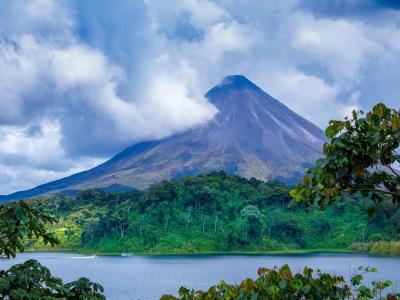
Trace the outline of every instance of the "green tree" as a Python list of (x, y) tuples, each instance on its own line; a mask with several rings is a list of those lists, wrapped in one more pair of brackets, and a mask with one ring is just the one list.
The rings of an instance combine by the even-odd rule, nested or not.
[(247, 205), (249, 206), (244, 207), (240, 212), (241, 217), (244, 219), (246, 226), (245, 231), (246, 229), (246, 239), (249, 237), (256, 239), (260, 238), (261, 233), (265, 219), (265, 217), (256, 206), (252, 205)]
[(346, 118), (342, 121), (331, 121), (325, 132), (330, 141), (323, 146), (324, 157), (318, 160), (314, 166), (308, 170), (301, 183), (290, 192), (295, 202), (304, 204), (308, 207), (316, 203), (319, 207), (324, 208), (345, 193), (353, 194), (360, 193), (364, 196), (368, 196), (376, 202), (380, 202), (384, 197), (389, 198), (396, 203), (400, 203), (400, 171), (396, 169), (396, 164), (400, 164), (400, 156), (398, 152), (400, 141), (400, 110), (390, 109), (381, 103), (374, 106), (372, 110), (362, 117), (362, 112), (353, 112), (352, 118)]
[[(102, 286), (85, 278), (70, 283), (64, 284), (61, 279), (52, 276), (50, 270), (43, 266), (37, 260), (29, 260), (24, 263), (15, 265), (9, 269), (0, 271), (0, 299), (7, 299), (105, 299)], [(54, 245), (59, 243), (54, 235), (47, 230), (46, 225), (54, 223), (56, 220), (40, 210), (29, 205), (22, 201), (3, 205), (0, 205), (0, 254), (9, 258), (15, 257), (17, 251), (24, 252), (23, 242), (24, 238), (30, 238), (42, 239), (44, 243)]]
[(37, 239), (42, 238), (45, 244), (50, 243), (52, 246), (58, 243), (57, 239), (53, 234), (48, 232), (46, 228), (46, 224), (53, 224), (56, 220), (52, 217), (44, 213), (37, 209), (30, 206), (25, 202), (18, 202), (0, 206), (0, 255), (9, 257), (15, 257), (17, 251), (24, 252), (23, 239), (26, 238), (32, 239), (33, 237)]

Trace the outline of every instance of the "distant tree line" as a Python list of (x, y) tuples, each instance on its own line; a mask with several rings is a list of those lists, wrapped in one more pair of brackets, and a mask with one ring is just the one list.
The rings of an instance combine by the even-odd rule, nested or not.
[[(48, 198), (34, 201), (35, 205), (41, 209), (57, 216), (60, 222), (55, 226), (60, 242), (59, 248), (104, 252), (127, 252), (142, 253), (258, 251), (310, 248), (344, 249), (355, 243), (383, 240), (393, 240), (398, 238), (400, 234), (398, 223), (400, 212), (397, 206), (388, 199), (382, 201), (377, 209), (374, 201), (359, 194), (344, 197), (341, 201), (336, 202), (323, 212), (318, 209), (313, 209), (306, 213), (304, 209), (292, 203), (289, 193), (290, 187), (275, 181), (266, 182), (229, 175), (222, 172), (212, 173), (171, 181), (163, 181), (150, 187), (144, 191), (111, 193), (100, 190), (88, 190), (80, 192), (76, 197), (63, 197)], [(370, 218), (365, 212), (371, 208), (376, 208), (375, 214)], [(35, 243), (28, 246), (40, 250), (44, 245)]]

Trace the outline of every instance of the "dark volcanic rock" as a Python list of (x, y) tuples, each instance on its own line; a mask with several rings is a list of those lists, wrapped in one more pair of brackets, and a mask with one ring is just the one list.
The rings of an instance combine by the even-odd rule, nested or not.
[(90, 188), (99, 188), (118, 184), (126, 187), (143, 188), (162, 179), (171, 179), (217, 170), (221, 170), (249, 178), (253, 177), (263, 180), (278, 178), (289, 181), (303, 173), (306, 167), (314, 162), (321, 154), (322, 145), (325, 140), (323, 131), (288, 108), (277, 100), (273, 98), (243, 76), (227, 76), (220, 84), (210, 90), (205, 96), (218, 108), (218, 113), (213, 120), (197, 128), (157, 141), (140, 143), (126, 149), (108, 161), (90, 170), (39, 186), (33, 189), (6, 196), (2, 199), (16, 199), (63, 190), (76, 190)]

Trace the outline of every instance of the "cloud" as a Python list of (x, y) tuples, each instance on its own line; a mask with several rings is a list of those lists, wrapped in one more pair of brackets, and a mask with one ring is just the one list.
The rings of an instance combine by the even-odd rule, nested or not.
[(72, 172), (79, 172), (98, 164), (101, 160), (93, 159), (87, 159), (81, 162), (77, 162), (71, 157), (67, 156), (61, 144), (62, 133), (59, 122), (42, 119), (39, 125), (29, 126), (4, 126), (0, 128), (0, 193), (9, 193), (19, 189), (44, 183), (46, 180), (58, 178), (67, 175)]
[[(146, 0), (145, 2), (148, 8), (148, 13), (152, 21), (153, 28), (154, 28), (159, 32), (167, 35), (168, 37), (181, 39), (176, 34), (179, 27), (183, 25), (190, 26), (199, 31), (200, 34), (207, 30), (216, 23), (229, 19), (229, 15), (219, 6), (212, 1), (202, 0), (201, 1), (195, 0), (179, 0), (175, 1), (172, 7), (169, 2), (158, 0)], [(185, 23), (179, 22), (182, 18), (186, 19)]]
[(301, 54), (306, 55), (308, 60), (319, 64), (326, 67), (332, 75), (336, 81), (358, 81), (359, 79), (361, 66), (368, 60), (368, 56), (372, 56), (382, 51), (381, 46), (376, 42), (368, 37), (363, 31), (363, 25), (356, 22), (352, 22), (344, 20), (319, 20), (312, 18), (302, 18), (302, 21), (297, 28), (293, 45), (295, 49), (299, 49)]
[[(342, 116), (335, 100), (339, 93), (338, 87), (329, 85), (318, 77), (307, 75), (297, 70), (287, 70), (275, 71), (272, 77), (264, 78), (264, 82), (268, 82), (270, 93), (282, 101), (292, 109), (304, 117), (317, 123), (321, 123), (326, 122), (327, 119)], [(318, 116), (315, 115), (315, 111), (319, 112)], [(314, 112), (310, 110), (310, 106), (314, 109)], [(332, 112), (336, 110), (336, 114)]]
[(61, 177), (69, 176), (68, 175), (86, 170), (91, 167), (102, 162), (101, 160), (88, 159), (84, 162), (75, 163), (75, 167), (62, 172), (49, 170), (21, 165), (10, 166), (9, 164), (0, 163), (0, 194), (8, 194), (17, 191), (25, 190), (25, 189), (37, 186), (46, 182), (59, 179)]
[[(23, 0), (18, 2), (4, 1), (0, 3), (1, 16), (0, 21), (0, 33), (7, 38), (11, 38), (18, 35), (33, 35), (37, 37), (49, 37), (66, 39), (70, 38), (74, 24), (70, 10), (66, 9), (66, 1), (62, 0), (58, 1), (50, 0)], [(23, 20), (21, 20), (21, 16), (23, 16)]]
[(69, 167), (67, 165), (72, 163), (65, 160), (65, 154), (60, 144), (61, 136), (60, 126), (55, 122), (44, 120), (41, 123), (37, 128), (23, 127), (24, 128), (11, 126), (1, 128), (0, 155), (7, 164), (15, 165), (20, 164), (52, 171), (62, 170)]
[(0, 116), (0, 184), (6, 192), (26, 188), (87, 168), (138, 141), (165, 137), (208, 121), (217, 111), (202, 95), (228, 74), (244, 74), (291, 108), (323, 128), (331, 118), (341, 118), (355, 108), (367, 109), (378, 99), (392, 106), (398, 105), (398, 71), (400, 64), (399, 12), (394, 3), (375, 1), (336, 1), (330, 14), (327, 5), (299, 0), (286, 0), (271, 2), (240, 0), (176, 0), (172, 6), (168, 1), (154, 0), (133, 1), (123, 0), (113, 3), (107, 0), (89, 1), (22, 0), (17, 2), (7, 1), (0, 2), (0, 111), (4, 112)]

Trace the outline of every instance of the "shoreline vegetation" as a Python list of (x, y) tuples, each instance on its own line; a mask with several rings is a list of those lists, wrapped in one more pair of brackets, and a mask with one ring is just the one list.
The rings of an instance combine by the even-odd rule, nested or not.
[[(159, 253), (152, 252), (132, 253), (128, 253), (132, 256), (188, 256), (229, 255), (261, 256), (286, 255), (302, 255), (326, 253), (347, 253), (351, 254), (364, 253), (362, 252), (353, 250), (345, 249), (291, 249), (287, 250), (259, 251), (247, 252), (249, 251), (229, 251), (225, 252), (221, 251), (209, 252), (187, 252), (175, 253), (171, 252)], [(44, 249), (32, 249), (24, 251), (27, 253), (75, 253), (85, 255), (108, 256), (122, 256), (123, 253), (115, 252), (105, 252), (93, 251), (74, 249), (50, 249), (52, 250)]]
[[(375, 256), (385, 256), (389, 257), (394, 256), (400, 256), (400, 241), (375, 241), (377, 242), (357, 243), (352, 245), (346, 249), (326, 249), (322, 248), (316, 249), (289, 249), (265, 251), (219, 251), (197, 252), (151, 252), (129, 253), (129, 256), (188, 256), (229, 255), (261, 256), (300, 255), (319, 254), (328, 253), (365, 254)], [(31, 253), (75, 253), (83, 255), (110, 256), (122, 256), (123, 252), (108, 252), (84, 249), (42, 249), (29, 249), (24, 252)]]
[(350, 246), (349, 249), (350, 250), (363, 253), (367, 253), (375, 255), (394, 256), (400, 256), (400, 241), (373, 241), (375, 242), (357, 243), (356, 243)]

